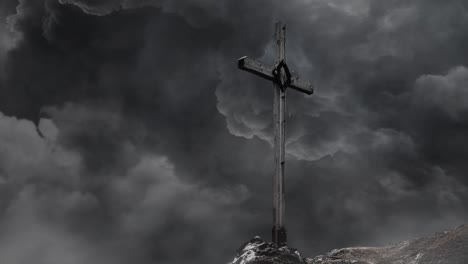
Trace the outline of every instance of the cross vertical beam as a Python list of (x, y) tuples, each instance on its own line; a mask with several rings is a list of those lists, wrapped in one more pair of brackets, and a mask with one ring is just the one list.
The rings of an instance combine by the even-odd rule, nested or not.
[(272, 233), (273, 241), (277, 247), (287, 246), (287, 236), (284, 219), (285, 209), (285, 120), (286, 98), (286, 88), (291, 88), (295, 90), (309, 95), (313, 93), (313, 87), (311, 83), (298, 77), (292, 75), (285, 61), (285, 26), (282, 22), (275, 23), (275, 67), (266, 66), (260, 62), (249, 58), (245, 56), (238, 60), (238, 68), (274, 82), (274, 140), (275, 172), (273, 182), (273, 224)]
[[(285, 195), (285, 182), (284, 178), (285, 166), (285, 120), (286, 96), (285, 89), (278, 83), (274, 81), (274, 129), (275, 173), (273, 183), (273, 220), (272, 237), (275, 244), (279, 246), (285, 246), (287, 241), (287, 235), (284, 222), (285, 204), (284, 193)], [(283, 23), (279, 22), (275, 24), (275, 44), (276, 66), (285, 59), (285, 27)], [(280, 70), (279, 75), (282, 84), (284, 82), (285, 76), (284, 70)]]

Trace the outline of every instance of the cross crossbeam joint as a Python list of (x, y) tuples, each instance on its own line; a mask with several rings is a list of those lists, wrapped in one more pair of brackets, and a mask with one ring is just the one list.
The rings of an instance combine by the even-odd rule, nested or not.
[[(277, 77), (275, 77), (274, 70), (281, 64), (281, 60), (275, 67), (269, 67), (258, 61), (245, 56), (238, 59), (238, 68), (245, 71), (252, 73), (263, 78), (274, 82), (280, 85), (282, 84), (278, 82)], [(289, 87), (293, 89), (306, 94), (309, 95), (313, 94), (314, 90), (314, 86), (309, 82), (304, 80), (297, 76), (293, 76), (289, 71), (285, 62), (283, 62), (285, 70), (287, 68), (290, 75), (290, 82), (283, 88)]]

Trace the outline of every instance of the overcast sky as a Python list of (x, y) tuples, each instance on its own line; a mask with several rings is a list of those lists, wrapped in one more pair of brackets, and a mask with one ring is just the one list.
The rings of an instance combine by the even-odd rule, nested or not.
[(463, 0), (290, 0), (0, 0), (0, 262), (11, 264), (29, 263), (44, 264), (163, 264), (226, 263), (232, 259), (238, 246), (257, 234), (270, 241), (272, 215), (271, 208), (273, 162), (272, 147), (272, 83), (237, 69), (237, 59), (245, 55), (273, 64), (273, 23), (281, 19), (287, 26), (286, 58), (291, 69), (315, 84), (316, 92), (312, 97), (289, 90), (287, 111), (286, 218), (290, 246), (299, 248), (304, 256), (313, 256), (338, 247), (362, 245), (381, 245), (449, 229), (468, 221), (468, 3)]

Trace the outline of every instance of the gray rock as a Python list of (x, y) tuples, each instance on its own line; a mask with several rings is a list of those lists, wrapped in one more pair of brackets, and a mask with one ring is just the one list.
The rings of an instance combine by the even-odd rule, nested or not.
[(306, 259), (301, 257), (297, 250), (286, 247), (276, 248), (274, 244), (262, 241), (260, 237), (256, 237), (245, 243), (238, 249), (236, 258), (229, 264), (468, 264), (468, 225), (463, 225), (453, 230), (437, 233), (434, 236), (407, 241), (398, 244), (381, 247), (353, 247), (334, 250), (326, 254)]
[(236, 257), (230, 264), (307, 264), (307, 262), (302, 258), (297, 250), (286, 247), (277, 248), (273, 243), (265, 242), (258, 236), (245, 243), (238, 249)]
[(334, 250), (324, 255), (318, 256), (312, 259), (307, 259), (307, 263), (312, 264), (346, 264), (350, 263), (359, 264), (464, 264), (468, 263), (468, 225), (463, 225), (454, 230), (437, 233), (433, 236), (425, 238), (416, 239), (411, 241), (406, 241), (399, 244), (382, 247), (353, 247)]

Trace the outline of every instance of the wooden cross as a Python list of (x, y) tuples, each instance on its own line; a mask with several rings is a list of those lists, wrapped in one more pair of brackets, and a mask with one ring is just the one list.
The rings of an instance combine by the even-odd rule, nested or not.
[(276, 64), (272, 67), (267, 66), (257, 61), (244, 56), (238, 60), (238, 65), (239, 69), (250, 72), (273, 82), (274, 84), (274, 141), (275, 163), (275, 171), (273, 189), (273, 218), (272, 239), (276, 246), (281, 247), (287, 245), (287, 235), (284, 221), (285, 203), (284, 195), (285, 193), (285, 183), (284, 179), (285, 165), (285, 128), (286, 88), (290, 88), (309, 95), (313, 93), (313, 87), (310, 83), (292, 75), (285, 61), (285, 26), (282, 22), (275, 23), (276, 57)]

